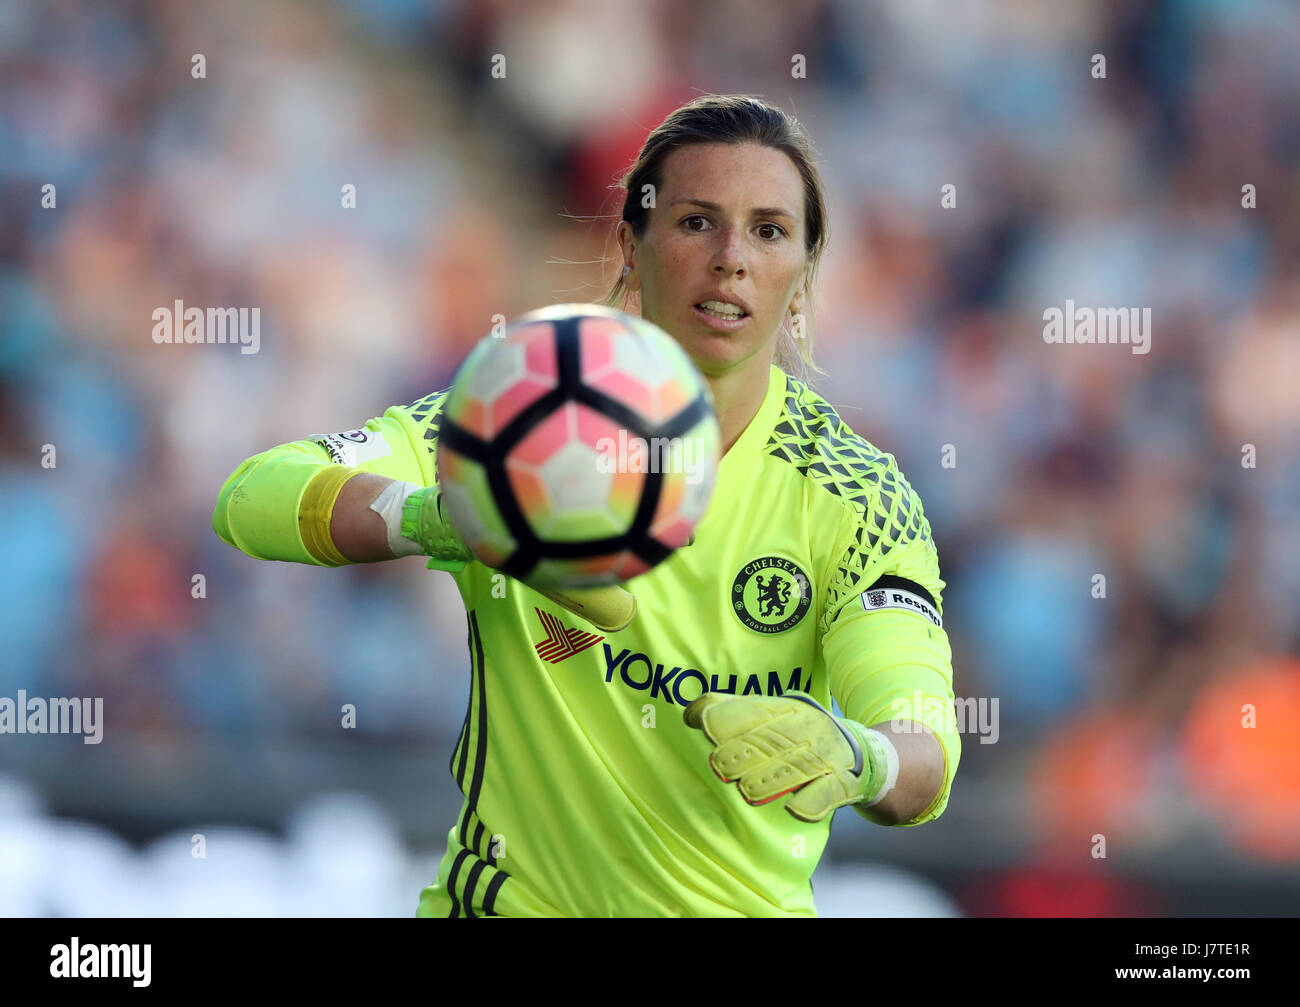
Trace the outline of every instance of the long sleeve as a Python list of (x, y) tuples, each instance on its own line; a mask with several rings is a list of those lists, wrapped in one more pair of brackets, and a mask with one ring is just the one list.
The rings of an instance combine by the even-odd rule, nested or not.
[(298, 514), (307, 485), (324, 469), (332, 465), (348, 466), (417, 485), (434, 484), (436, 441), (444, 392), (438, 392), (405, 406), (393, 406), (361, 428), (334, 434), (318, 435), (270, 448), (243, 461), (226, 480), (218, 495), (212, 519), (213, 529), (225, 542), (256, 558), (323, 565), (304, 545)]
[(917, 615), (902, 611), (869, 612), (860, 607), (843, 614), (824, 640), (824, 657), (830, 678), (831, 690), (845, 716), (868, 726), (887, 721), (908, 721), (929, 728), (940, 744), (945, 763), (944, 780), (929, 808), (907, 825), (921, 824), (939, 817), (945, 809), (962, 750), (955, 719), (951, 651), (946, 633)]
[(842, 543), (821, 648), (831, 692), (846, 717), (868, 726), (887, 721), (907, 721), (927, 727), (938, 739), (945, 761), (944, 781), (930, 806), (907, 826), (934, 820), (944, 811), (960, 758), (961, 744), (955, 718), (951, 645), (942, 624), (942, 588), (936, 551), (919, 498), (899, 473), (896, 493), (875, 498), (872, 516), (846, 519), (841, 534)]

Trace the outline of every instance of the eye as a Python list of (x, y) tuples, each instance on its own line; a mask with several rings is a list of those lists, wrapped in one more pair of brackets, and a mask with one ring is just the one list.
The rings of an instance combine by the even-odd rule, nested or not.
[(781, 237), (786, 236), (786, 231), (778, 225), (771, 223), (764, 223), (758, 226), (760, 229), (767, 228), (771, 229), (776, 233), (771, 236), (763, 239), (769, 241), (773, 241), (777, 240)]
[[(686, 226), (691, 221), (703, 221), (707, 223), (707, 220), (704, 216), (696, 214), (698, 215), (692, 215), (685, 218), (681, 221), (682, 226)], [(696, 229), (689, 227), (685, 228), (688, 230), (697, 232), (703, 229)]]

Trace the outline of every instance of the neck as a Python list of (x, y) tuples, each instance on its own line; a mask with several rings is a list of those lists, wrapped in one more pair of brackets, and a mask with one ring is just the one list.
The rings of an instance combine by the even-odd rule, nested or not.
[(761, 407), (769, 385), (771, 359), (769, 355), (758, 354), (742, 366), (718, 375), (705, 375), (712, 393), (721, 431), (722, 454), (726, 454), (740, 437)]

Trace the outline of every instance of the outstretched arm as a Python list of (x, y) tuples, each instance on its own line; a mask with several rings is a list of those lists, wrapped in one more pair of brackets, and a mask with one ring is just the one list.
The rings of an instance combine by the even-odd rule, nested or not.
[[(223, 540), (254, 558), (333, 566), (348, 562), (391, 558), (382, 518), (367, 506), (392, 479), (424, 486), (432, 482), (434, 466), (430, 441), (412, 434), (405, 407), (394, 407), (359, 430), (302, 439), (268, 449), (243, 461), (222, 485), (213, 513), (213, 529)], [(334, 549), (331, 507), (336, 507), (344, 549), (341, 555)]]
[[(432, 485), (434, 472), (431, 452), (424, 456), (414, 450), (399, 409), (395, 407), (362, 430), (279, 446), (243, 462), (223, 485), (213, 515), (213, 528), (225, 542), (256, 558), (331, 566), (391, 559), (400, 554), (422, 553), (430, 557), (429, 566), (456, 572), (473, 558), (447, 522)], [(541, 591), (544, 595), (609, 633), (628, 626), (636, 612), (635, 597), (617, 585), (600, 588)], [(395, 483), (405, 483), (388, 508), (392, 522), (371, 506)], [(401, 549), (403, 537), (409, 553), (395, 553), (390, 543), (396, 538)], [(400, 506), (404, 494), (409, 494), (409, 506)]]

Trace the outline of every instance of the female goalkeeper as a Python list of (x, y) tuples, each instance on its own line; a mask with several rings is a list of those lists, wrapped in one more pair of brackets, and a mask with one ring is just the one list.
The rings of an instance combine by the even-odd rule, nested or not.
[(629, 303), (679, 341), (711, 385), (724, 446), (714, 495), (690, 545), (628, 584), (638, 603), (630, 623), (585, 620), (615, 593), (542, 594), (472, 559), (442, 516), (434, 471), (443, 391), (394, 408), (356, 430), (280, 445), (241, 463), (221, 489), (212, 524), (221, 538), (254, 557), (332, 566), (420, 554), (453, 574), (467, 609), (471, 683), (469, 708), (449, 766), (465, 798), (436, 877), (419, 898), (420, 916), (815, 916), (810, 878), (828, 839), (832, 811), (845, 805), (880, 826), (916, 826), (942, 814), (959, 758), (949, 644), (941, 624), (941, 578), (928, 521), (894, 459), (852, 432), (825, 401), (787, 371), (811, 356), (803, 316), (826, 237), (826, 202), (807, 138), (796, 120), (750, 96), (705, 96), (679, 108), (652, 132), (624, 184), (627, 196), (616, 234), (624, 270), (607, 304)]

